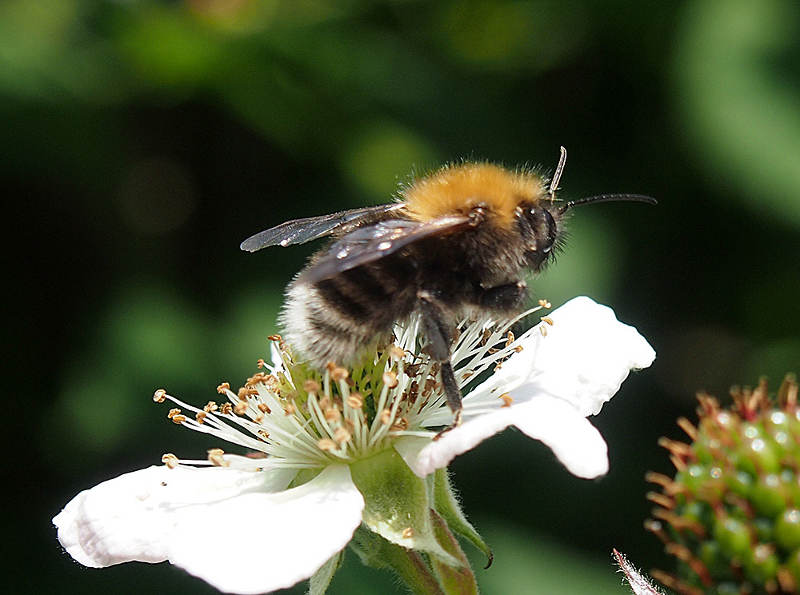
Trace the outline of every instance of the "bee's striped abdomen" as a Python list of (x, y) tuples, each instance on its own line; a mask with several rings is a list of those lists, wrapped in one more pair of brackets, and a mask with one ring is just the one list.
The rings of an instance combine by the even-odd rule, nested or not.
[(387, 258), (379, 263), (367, 265), (348, 270), (313, 284), (305, 283), (301, 274), (288, 288), (286, 303), (281, 317), (287, 340), (297, 350), (300, 357), (306, 359), (315, 367), (322, 368), (330, 361), (342, 366), (350, 363), (375, 340), (387, 338), (394, 322), (410, 314), (415, 305), (416, 287), (413, 268), (405, 259)]

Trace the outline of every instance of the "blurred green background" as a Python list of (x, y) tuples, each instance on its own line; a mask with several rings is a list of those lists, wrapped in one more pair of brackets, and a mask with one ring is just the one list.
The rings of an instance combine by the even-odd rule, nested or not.
[[(5, 329), (11, 452), (26, 456), (8, 462), (4, 584), (10, 592), (213, 592), (203, 583), (169, 566), (126, 565), (102, 571), (85, 570), (61, 552), (49, 520), (76, 492), (122, 472), (156, 463), (164, 451), (192, 458), (217, 443), (175, 427), (149, 399), (159, 385), (189, 401), (204, 403), (222, 379), (237, 383), (253, 371), (274, 325), (282, 289), (315, 247), (305, 246), (248, 255), (237, 250), (243, 237), (284, 220), (385, 201), (408, 174), (464, 157), (555, 166), (559, 144), (570, 150), (561, 198), (612, 192), (640, 192), (659, 198), (659, 207), (609, 203), (575, 211), (568, 248), (556, 266), (531, 285), (555, 304), (582, 293), (613, 306), (622, 320), (638, 327), (660, 354), (653, 368), (632, 377), (595, 420), (610, 445), (611, 472), (599, 481), (573, 479), (544, 447), (510, 430), (456, 460), (452, 468), (467, 511), (497, 550), (495, 566), (478, 574), (485, 593), (625, 593), (609, 557), (615, 546), (644, 568), (665, 564), (657, 540), (641, 528), (647, 513), (645, 470), (671, 470), (656, 441), (660, 435), (680, 436), (673, 419), (693, 413), (696, 388), (723, 394), (732, 383), (752, 383), (763, 373), (778, 381), (786, 370), (800, 371), (800, 10), (791, 2), (650, 2), (214, 0), (171, 1), (7, 0), (0, 4), (0, 174), (11, 240)], [(389, 576), (362, 568), (351, 557), (330, 592), (390, 593), (397, 590)]]

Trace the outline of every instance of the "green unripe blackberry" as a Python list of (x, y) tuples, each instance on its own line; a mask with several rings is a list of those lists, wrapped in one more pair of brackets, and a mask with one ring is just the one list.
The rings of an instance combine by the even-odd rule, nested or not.
[(689, 443), (662, 438), (660, 444), (667, 449), (676, 472), (673, 478), (657, 473), (649, 473), (646, 480), (660, 487), (660, 491), (648, 493), (648, 497), (656, 506), (645, 526), (664, 542), (666, 552), (678, 560), (676, 573), (653, 570), (653, 576), (670, 588), (685, 595), (700, 595), (724, 593), (777, 595), (800, 592), (800, 406), (798, 402), (798, 383), (788, 374), (775, 397), (768, 395), (766, 380), (762, 379), (754, 389), (734, 387), (731, 391), (733, 403), (728, 409), (722, 408), (718, 400), (707, 394), (699, 394), (698, 421), (695, 426), (686, 418), (679, 419), (678, 424), (690, 438)]

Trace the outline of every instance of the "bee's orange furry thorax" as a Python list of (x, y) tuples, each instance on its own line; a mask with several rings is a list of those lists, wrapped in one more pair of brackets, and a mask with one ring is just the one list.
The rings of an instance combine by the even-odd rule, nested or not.
[(546, 194), (543, 179), (528, 171), (509, 171), (499, 166), (487, 163), (465, 163), (445, 167), (430, 175), (418, 180), (403, 190), (402, 195), (412, 218), (421, 221), (429, 221), (443, 216), (466, 212), (481, 204), (485, 205), (497, 225), (508, 227), (513, 223), (516, 207), (522, 203), (537, 204)]

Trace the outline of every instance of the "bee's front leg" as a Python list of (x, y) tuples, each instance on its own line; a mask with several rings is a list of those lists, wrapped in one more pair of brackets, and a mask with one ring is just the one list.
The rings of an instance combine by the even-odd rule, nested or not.
[(455, 415), (453, 425), (439, 433), (435, 439), (451, 429), (460, 425), (462, 413), (462, 397), (454, 373), (450, 357), (450, 348), (451, 332), (444, 308), (431, 293), (422, 290), (417, 293), (420, 306), (425, 333), (430, 343), (431, 356), (440, 363), (440, 372), (446, 398), (449, 406)]

